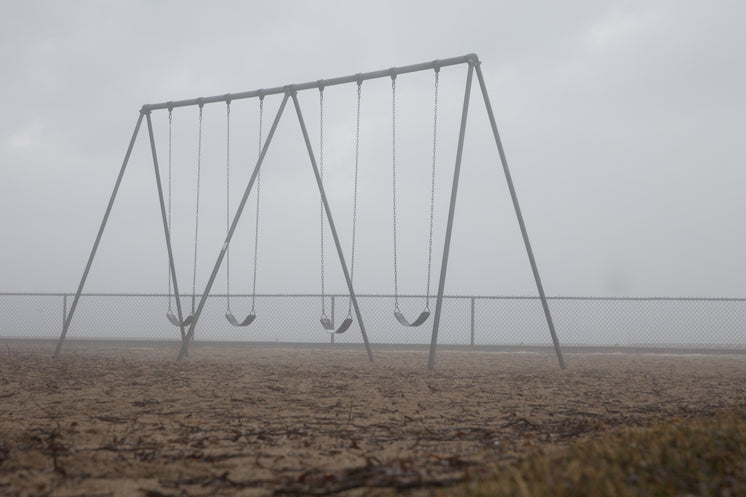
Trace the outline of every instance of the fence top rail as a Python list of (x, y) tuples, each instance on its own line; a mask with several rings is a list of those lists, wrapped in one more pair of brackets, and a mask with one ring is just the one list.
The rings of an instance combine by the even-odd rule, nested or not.
[(219, 95), (142, 105), (141, 113), (147, 113), (153, 110), (168, 109), (212, 103), (259, 97), (276, 94), (281, 94), (293, 91), (301, 91), (315, 88), (320, 89), (325, 87), (351, 83), (386, 77), (394, 78), (398, 75), (427, 70), (437, 70), (441, 68), (465, 63), (480, 64), (477, 54), (472, 53), (462, 56), (437, 60), (422, 63), (363, 73), (329, 79), (325, 79), (298, 84), (287, 85), (264, 89)]
[[(730, 297), (617, 297), (579, 296), (547, 296), (547, 300), (560, 301), (611, 301), (622, 302), (626, 301), (635, 302), (653, 301), (686, 302), (746, 302), (746, 298)], [(443, 295), (444, 299), (505, 300), (538, 300), (540, 296), (480, 295)], [(76, 292), (0, 292), (0, 297), (73, 297)], [(166, 293), (82, 293), (80, 297), (149, 297), (166, 298), (170, 295)], [(321, 298), (322, 294), (306, 293), (268, 293), (255, 295), (261, 298)], [(359, 298), (394, 298), (394, 294), (364, 293), (356, 293)], [(401, 294), (398, 298), (426, 298), (425, 294)], [(324, 297), (347, 298), (348, 294), (341, 293), (333, 294), (326, 293)], [(250, 297), (252, 294), (233, 294), (234, 297)], [(211, 294), (211, 297), (227, 297), (222, 293)], [(191, 297), (192, 293), (181, 293), (182, 298)]]

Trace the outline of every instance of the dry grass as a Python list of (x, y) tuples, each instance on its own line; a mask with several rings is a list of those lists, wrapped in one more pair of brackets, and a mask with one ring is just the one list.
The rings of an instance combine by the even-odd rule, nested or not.
[(746, 496), (746, 411), (726, 411), (712, 417), (693, 419), (674, 419), (642, 428), (619, 429), (609, 434), (598, 434), (589, 440), (577, 441), (566, 447), (549, 449), (542, 448), (521, 458), (517, 463), (502, 467), (489, 480), (463, 485), (458, 492), (452, 488), (447, 494), (473, 497), (502, 496), (562, 497), (581, 496), (631, 497), (640, 496)]

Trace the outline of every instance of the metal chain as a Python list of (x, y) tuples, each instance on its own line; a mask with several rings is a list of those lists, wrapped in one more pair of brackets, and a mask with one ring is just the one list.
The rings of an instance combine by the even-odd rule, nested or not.
[(197, 166), (196, 195), (195, 220), (194, 256), (193, 261), (192, 301), (192, 315), (195, 311), (196, 277), (197, 271), (198, 240), (199, 224), (200, 185), (201, 165), (202, 139), (202, 130), (203, 104), (199, 103), (199, 124), (198, 143)]
[[(258, 239), (259, 237), (259, 215), (260, 199), (261, 177), (261, 168), (257, 174), (256, 183), (256, 198), (255, 221), (254, 257), (253, 264), (252, 300), (252, 305), (251, 312), (255, 313), (256, 293), (257, 269)], [(263, 141), (262, 137), (264, 96), (262, 94), (259, 101), (259, 133), (258, 156), (259, 158), (261, 155)]]
[(426, 290), (426, 309), (429, 310), (432, 258), (433, 225), (434, 217), (435, 183), (436, 167), (437, 128), (438, 106), (439, 72), (438, 66), (435, 69), (434, 109), (433, 132), (432, 162), (431, 183), (430, 219), (429, 230), (428, 259), (427, 283)]
[(397, 250), (397, 218), (396, 195), (396, 74), (392, 74), (392, 163), (392, 187), (393, 209), (393, 243), (394, 265), (394, 288), (395, 310), (399, 310), (398, 303), (398, 273)]
[[(230, 139), (230, 99), (226, 103), (226, 234), (229, 234), (230, 222)], [(226, 248), (226, 291), (227, 313), (231, 313), (230, 302), (231, 297), (230, 286), (230, 244)]]
[[(172, 108), (168, 108), (168, 115), (169, 126), (168, 137), (168, 224), (168, 232), (169, 240), (171, 237), (171, 231), (172, 195)], [(172, 282), (171, 265), (169, 260), (168, 269), (168, 313), (172, 312), (171, 296), (172, 290)]]
[[(321, 281), (322, 317), (326, 317), (325, 308), (325, 270), (324, 263), (324, 213), (323, 198), (320, 202), (320, 241)], [(319, 86), (320, 131), (319, 173), (322, 185), (323, 185), (324, 167), (324, 133), (323, 129), (324, 107), (324, 88)]]
[[(350, 282), (354, 282), (355, 255), (356, 239), (356, 227), (358, 195), (358, 182), (359, 160), (360, 125), (361, 90), (362, 86), (362, 81), (358, 81), (357, 86), (356, 128), (355, 145), (354, 178), (353, 210), (352, 219), (352, 241), (351, 252), (350, 275)], [(352, 297), (350, 296), (348, 307), (348, 317), (351, 317), (352, 311)]]

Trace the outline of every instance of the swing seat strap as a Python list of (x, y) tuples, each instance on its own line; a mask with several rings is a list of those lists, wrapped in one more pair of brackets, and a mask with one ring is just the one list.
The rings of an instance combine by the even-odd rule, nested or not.
[(175, 326), (188, 326), (192, 323), (193, 319), (193, 315), (187, 316), (183, 321), (179, 321), (178, 317), (172, 312), (168, 312), (167, 315), (168, 320)]
[(351, 315), (344, 319), (339, 328), (336, 329), (330, 319), (324, 314), (320, 319), (323, 328), (327, 331), (333, 334), (340, 334), (345, 332), (351, 325), (353, 321)]
[(405, 316), (401, 312), (397, 307), (394, 312), (395, 317), (399, 323), (405, 326), (413, 327), (417, 327), (423, 324), (428, 318), (430, 314), (429, 310), (424, 310), (413, 322), (409, 322)]
[(253, 312), (248, 315), (244, 320), (240, 321), (230, 312), (226, 312), (225, 316), (228, 321), (232, 326), (239, 327), (244, 327), (250, 325), (254, 320), (257, 316)]

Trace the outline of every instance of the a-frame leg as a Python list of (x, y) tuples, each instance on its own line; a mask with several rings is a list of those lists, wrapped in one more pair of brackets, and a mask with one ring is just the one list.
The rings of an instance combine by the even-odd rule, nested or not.
[(356, 315), (366, 350), (370, 361), (374, 363), (374, 359), (356, 296), (347, 266), (328, 202), (324, 187), (320, 175), (307, 130), (302, 114), (296, 93), (292, 91), (292, 97), (298, 119), (304, 139), (321, 197), (327, 219), (333, 238), (340, 262), (345, 278), (349, 293)]
[(82, 292), (99, 245), (115, 200), (124, 174), (130, 158), (143, 118), (143, 111), (141, 111), (136, 124), (113, 190), (91, 251), (75, 296), (69, 310), (59, 339), (54, 354), (54, 358), (59, 355)]
[(196, 308), (193, 318), (186, 336), (182, 343), (180, 351), (177, 357), (177, 361), (181, 361), (188, 351), (188, 344), (192, 339), (196, 325), (200, 317), (208, 296), (226, 253), (228, 247), (232, 238), (256, 179), (283, 112), (290, 96), (286, 93), (281, 103), (269, 132), (249, 181), (233, 219), (225, 240), (214, 266), (204, 291)]
[(473, 70), (476, 69), (478, 79), (495, 140), (516, 214), (537, 288), (540, 297), (554, 347), (561, 369), (566, 368), (542, 283), (518, 200), (517, 196), (497, 128), (496, 123), (478, 60), (470, 60), (466, 86), (457, 154), (446, 233), (436, 305), (428, 366), (431, 370), (434, 366), (445, 280), (455, 207), (462, 154), (466, 120), (468, 109)]
[(535, 259), (519, 204), (517, 196), (509, 169), (505, 153), (499, 135), (493, 111), (486, 88), (483, 75), (478, 60), (474, 62), (485, 105), (507, 183), (531, 267), (555, 350), (561, 369), (567, 369), (562, 355), (561, 348), (555, 329), (553, 321), (543, 287), (538, 268)]

